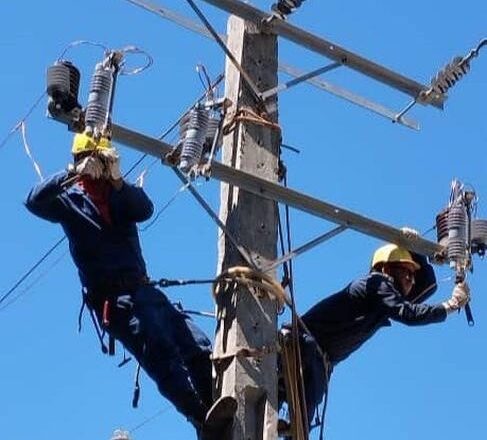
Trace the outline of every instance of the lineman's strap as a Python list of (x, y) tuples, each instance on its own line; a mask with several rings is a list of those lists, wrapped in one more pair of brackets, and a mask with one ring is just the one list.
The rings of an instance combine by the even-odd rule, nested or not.
[(283, 308), (286, 304), (290, 304), (290, 300), (283, 288), (280, 284), (267, 274), (254, 270), (248, 267), (240, 266), (235, 266), (220, 274), (213, 283), (213, 293), (215, 298), (227, 288), (230, 283), (235, 283), (254, 288), (260, 289), (266, 292), (278, 302), (280, 308)]

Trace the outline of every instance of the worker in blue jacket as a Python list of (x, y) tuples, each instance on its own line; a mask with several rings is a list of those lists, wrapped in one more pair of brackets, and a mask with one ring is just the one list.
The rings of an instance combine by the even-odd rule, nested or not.
[(61, 225), (69, 241), (70, 252), (79, 274), (87, 306), (94, 312), (102, 329), (122, 343), (134, 356), (146, 372), (156, 383), (161, 394), (171, 402), (199, 431), (212, 402), (211, 381), (211, 343), (201, 330), (184, 314), (177, 310), (163, 293), (150, 284), (140, 246), (136, 223), (150, 219), (153, 212), (153, 205), (143, 189), (124, 181), (120, 173), (119, 156), (105, 137), (97, 140), (85, 134), (76, 134), (73, 144), (74, 163), (65, 171), (59, 172), (33, 188), (27, 198), (26, 207), (34, 214), (44, 219)]
[[(469, 288), (465, 282), (456, 284), (450, 299), (437, 305), (423, 305), (422, 301), (432, 295), (436, 289), (436, 280), (433, 268), (428, 264), (426, 258), (393, 244), (388, 244), (377, 249), (372, 258), (371, 270), (367, 275), (352, 282), (340, 291), (323, 299), (301, 316), (303, 330), (300, 338), (305, 392), (308, 420), (310, 425), (319, 405), (325, 395), (325, 403), (330, 376), (334, 367), (357, 350), (381, 328), (391, 325), (391, 320), (410, 326), (426, 325), (445, 321), (448, 314), (465, 306), (469, 299)], [(289, 332), (285, 327), (284, 332)]]

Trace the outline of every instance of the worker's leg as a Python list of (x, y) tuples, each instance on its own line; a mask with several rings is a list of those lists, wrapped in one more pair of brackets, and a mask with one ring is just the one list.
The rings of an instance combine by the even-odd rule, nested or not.
[(212, 366), (210, 357), (211, 355), (211, 342), (201, 329), (188, 316), (173, 308), (172, 315), (174, 338), (183, 357), (186, 366), (189, 371), (191, 379), (202, 400), (210, 407), (212, 403)]
[(137, 359), (145, 371), (156, 383), (161, 394), (173, 403), (178, 410), (184, 415), (198, 428), (203, 422), (208, 408), (199, 397), (193, 385), (178, 346), (174, 339), (172, 316), (172, 306), (165, 296), (157, 290), (149, 286), (144, 286), (132, 295), (122, 295), (117, 298), (116, 304), (112, 305), (109, 332), (122, 343)]
[(301, 338), (301, 354), (302, 358), (305, 394), (309, 427), (312, 425), (314, 415), (317, 413), (317, 409), (322, 400), (327, 388), (327, 382), (323, 359), (317, 348), (316, 343), (311, 336), (304, 334)]

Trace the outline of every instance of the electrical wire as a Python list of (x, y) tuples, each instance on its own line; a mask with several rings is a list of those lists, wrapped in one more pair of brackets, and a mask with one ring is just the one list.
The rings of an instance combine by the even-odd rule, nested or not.
[[(64, 236), (39, 258), (36, 263), (26, 271), (14, 285), (4, 294), (0, 298), (0, 305), (10, 296), (16, 291), (16, 290), (52, 253), (59, 246), (68, 238)], [(12, 134), (20, 128), (22, 124), (30, 115), (39, 104), (46, 93), (44, 92), (34, 103), (26, 114), (15, 126), (0, 145), (0, 149), (8, 140)], [(164, 132), (159, 137), (159, 139), (163, 139), (173, 131), (178, 125), (185, 113), (181, 117)], [(129, 169), (123, 176), (126, 177), (131, 174), (136, 167), (147, 157), (147, 154), (143, 154)], [(214, 80), (213, 87), (217, 87), (223, 79), (225, 75), (221, 74)], [(85, 44), (85, 40), (81, 40), (78, 42), (71, 43), (63, 52), (60, 56), (63, 56), (69, 48), (76, 44)], [(22, 291), (22, 295), (25, 295), (29, 290), (33, 288), (37, 281), (35, 281)], [(205, 93), (199, 97), (198, 96), (197, 102), (205, 98), (206, 94), (206, 90)], [(158, 162), (156, 159), (149, 167)], [(0, 310), (4, 310), (10, 303)], [(47, 273), (52, 267), (45, 272)]]
[(77, 40), (70, 42), (63, 50), (58, 58), (58, 61), (62, 60), (68, 51), (74, 47), (81, 45), (89, 45), (102, 48), (105, 52), (109, 52), (109, 48), (101, 43), (88, 40)]
[(147, 424), (155, 419), (160, 416), (170, 408), (170, 407), (171, 406), (167, 405), (166, 406), (162, 408), (155, 413), (151, 416), (148, 417), (141, 422), (137, 425), (130, 429), (129, 428), (129, 433), (131, 434), (136, 431), (143, 427), (143, 426)]
[(22, 121), (21, 126), (21, 134), (24, 146), (24, 149), (28, 157), (31, 161), (35, 171), (41, 181), (45, 180), (44, 179), (40, 166), (34, 157), (29, 146), (29, 144), (27, 140), (26, 129), (26, 125), (25, 121)]
[(41, 102), (46, 94), (46, 92), (43, 92), (34, 102), (26, 113), (11, 129), (0, 143), (0, 150), (4, 147), (14, 133), (18, 131), (21, 127), (22, 123), (24, 123), (38, 106)]
[[(296, 427), (303, 436), (307, 438), (309, 434), (309, 429), (307, 419), (307, 410), (306, 405), (303, 373), (299, 337), (298, 322), (299, 318), (296, 310), (295, 293), (293, 273), (293, 265), (292, 260), (287, 262), (289, 275), (288, 280), (288, 284), (291, 300), (291, 307), (292, 319), (291, 323), (292, 329), (292, 336), (293, 350), (296, 358), (292, 360), (295, 364), (295, 369), (298, 373), (297, 384), (295, 384), (299, 387), (300, 403), (301, 409), (300, 414), (302, 418), (301, 422)], [(285, 206), (286, 240), (287, 252), (291, 252), (292, 248), (291, 229), (290, 210), (288, 204)], [(287, 174), (285, 174), (283, 179), (285, 188), (288, 186)]]
[(47, 269), (42, 272), (36, 277), (32, 283), (31, 283), (25, 288), (15, 296), (13, 297), (0, 308), (0, 312), (4, 310), (10, 306), (18, 300), (23, 296), (58, 264), (62, 261), (65, 256), (66, 256), (67, 252), (65, 252), (59, 256)]
[(46, 252), (44, 254), (21, 278), (0, 298), (0, 305), (16, 290), (18, 286), (34, 272), (37, 267), (39, 267), (42, 262), (46, 260), (47, 257), (53, 253), (55, 249), (56, 249), (65, 241), (67, 237), (65, 236), (60, 239)]
[[(180, 122), (187, 112), (191, 110), (195, 106), (193, 104), (187, 108), (177, 120), (167, 129), (161, 134), (158, 137), (159, 141), (163, 139), (178, 126)], [(129, 173), (141, 163), (143, 162), (148, 155), (147, 153), (144, 153), (132, 166), (127, 173)], [(211, 85), (211, 89), (216, 88), (221, 82), (224, 78), (224, 74), (220, 74)], [(195, 102), (199, 102), (204, 99), (207, 95), (207, 90), (202, 95), (201, 94)]]
[(245, 83), (248, 87), (254, 99), (257, 104), (266, 107), (258, 88), (250, 76), (242, 67), (231, 51), (229, 49), (226, 44), (202, 12), (194, 2), (193, 0), (186, 0), (187, 2), (208, 30), (228, 58), (237, 69), (241, 75)]
[[(23, 122), (25, 122), (28, 118), (38, 106), (46, 95), (48, 93), (44, 90), (41, 95), (35, 100), (29, 109), (26, 113), (11, 129), (0, 143), (0, 150), (4, 147), (14, 133), (20, 129)], [(57, 60), (61, 60), (69, 50), (73, 47), (84, 44), (91, 45), (103, 48), (107, 52), (108, 48), (100, 43), (90, 41), (86, 40), (77, 40), (68, 44), (62, 51)]]
[(141, 229), (142, 232), (146, 232), (146, 231), (157, 223), (161, 215), (174, 201), (177, 197), (189, 187), (189, 183), (185, 183), (179, 188), (178, 189), (173, 195), (159, 210), (155, 217), (146, 225), (142, 228)]

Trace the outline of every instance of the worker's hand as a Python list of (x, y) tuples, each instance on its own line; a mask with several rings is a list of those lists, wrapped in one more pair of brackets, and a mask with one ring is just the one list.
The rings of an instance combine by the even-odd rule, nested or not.
[(416, 230), (412, 228), (408, 227), (403, 227), (402, 226), (401, 231), (406, 238), (410, 239), (414, 239), (420, 236), (419, 232)]
[(104, 171), (104, 167), (98, 157), (92, 156), (87, 156), (79, 162), (75, 164), (74, 169), (75, 173), (82, 176), (87, 176), (93, 179), (100, 179), (102, 176)]
[(470, 290), (468, 285), (465, 281), (460, 283), (456, 284), (453, 290), (451, 298), (447, 301), (443, 303), (444, 307), (446, 308), (447, 312), (451, 312), (460, 309), (466, 305), (470, 299)]
[(106, 167), (106, 171), (109, 178), (116, 181), (122, 179), (120, 168), (120, 157), (118, 153), (117, 153), (115, 149), (111, 148), (112, 149), (104, 149), (99, 152), (99, 156), (103, 159), (102, 160)]

